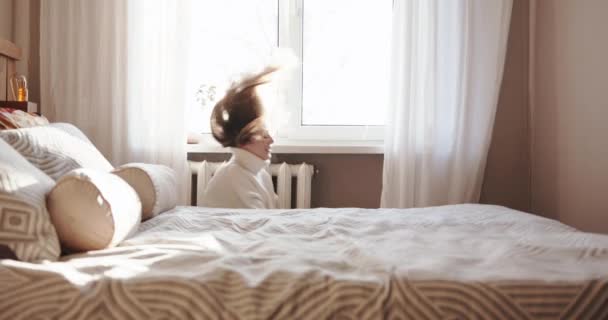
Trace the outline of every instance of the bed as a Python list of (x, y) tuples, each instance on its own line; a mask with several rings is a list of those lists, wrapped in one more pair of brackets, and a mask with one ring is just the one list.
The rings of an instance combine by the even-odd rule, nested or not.
[[(235, 210), (166, 206), (150, 206), (152, 214), (116, 246), (46, 259), (27, 262), (11, 258), (0, 259), (0, 319), (404, 319), (608, 319), (608, 236), (581, 232), (556, 221), (498, 206), (469, 204), (415, 209), (356, 209)], [(29, 138), (20, 131), (17, 138), (25, 138), (12, 145), (31, 153), (26, 160), (7, 144), (0, 154), (0, 189), (7, 187), (6, 170), (18, 160), (36, 170), (31, 163), (42, 165), (47, 171), (39, 173), (51, 186), (71, 169), (90, 166), (109, 171), (111, 166), (77, 128), (54, 124), (38, 127), (39, 138)], [(27, 219), (27, 212), (5, 208), (7, 193), (0, 190), (0, 250), (8, 235), (16, 235), (36, 249), (27, 252), (60, 255), (56, 232), (47, 228), (46, 238), (34, 239), (11, 223), (11, 218), (21, 214), (28, 226), (44, 222)], [(41, 192), (37, 197), (27, 196), (42, 204), (31, 212), (30, 218), (45, 218), (51, 196)], [(47, 142), (59, 152), (51, 161), (41, 150)], [(52, 138), (51, 129), (63, 134), (64, 138)], [(27, 189), (35, 177), (31, 176), (22, 186)], [(88, 154), (82, 162), (71, 159)], [(16, 157), (6, 157), (11, 151)]]
[(608, 236), (581, 232), (555, 221), (497, 206), (471, 204), (415, 209), (318, 209), (277, 211), (212, 209), (197, 207), (178, 207), (143, 223), (138, 233), (115, 248), (62, 257), (61, 261), (36, 264), (7, 260), (0, 261), (0, 313), (4, 319), (59, 318), (76, 319), (102, 318), (117, 319), (413, 319), (608, 319)]

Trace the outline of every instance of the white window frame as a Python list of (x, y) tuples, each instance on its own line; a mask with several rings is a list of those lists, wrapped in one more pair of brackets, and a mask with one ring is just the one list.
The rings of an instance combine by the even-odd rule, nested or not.
[(303, 0), (278, 0), (278, 41), (279, 47), (292, 49), (298, 59), (299, 64), (295, 69), (295, 74), (290, 86), (280, 96), (279, 101), (289, 109), (289, 119), (286, 126), (277, 129), (276, 133), (278, 140), (288, 144), (290, 140), (301, 141), (333, 141), (335, 145), (351, 144), (356, 141), (365, 142), (375, 142), (379, 145), (384, 139), (384, 125), (303, 125), (302, 119), (303, 107), (303, 47), (303, 14)]
[[(384, 126), (370, 125), (302, 125), (303, 97), (302, 87), (303, 36), (303, 0), (275, 0), (278, 4), (278, 19), (277, 23), (278, 33), (278, 47), (291, 49), (297, 57), (299, 64), (295, 69), (295, 74), (292, 78), (288, 88), (283, 87), (277, 95), (279, 105), (284, 106), (289, 117), (286, 125), (273, 131), (275, 142), (272, 147), (273, 153), (278, 154), (284, 153), (327, 154), (382, 154), (384, 150)], [(192, 153), (225, 153), (229, 151), (216, 142), (209, 132), (198, 133), (190, 132), (189, 136), (194, 140), (199, 142), (187, 145), (187, 152)]]

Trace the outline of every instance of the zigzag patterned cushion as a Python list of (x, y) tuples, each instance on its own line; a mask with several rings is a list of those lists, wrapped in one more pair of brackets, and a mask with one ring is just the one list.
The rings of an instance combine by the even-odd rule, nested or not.
[(45, 206), (45, 194), (53, 188), (55, 182), (31, 164), (0, 138), (0, 245), (4, 245), (11, 249), (20, 260), (27, 261), (36, 261), (45, 259), (56, 260), (60, 254), (60, 248), (58, 238)]
[(82, 168), (88, 168), (108, 172), (112, 170), (112, 166), (79, 129), (72, 125), (64, 123), (45, 126), (0, 131), (0, 138), (9, 144), (35, 166), (41, 170), (56, 181), (65, 174), (75, 169)]

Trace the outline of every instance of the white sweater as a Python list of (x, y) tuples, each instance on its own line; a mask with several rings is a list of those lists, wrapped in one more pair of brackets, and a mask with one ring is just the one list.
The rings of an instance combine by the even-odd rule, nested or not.
[(233, 155), (229, 162), (218, 169), (206, 188), (203, 201), (203, 206), (219, 208), (240, 208), (273, 209), (277, 207), (278, 198), (274, 191), (271, 175), (265, 169), (268, 165), (270, 161), (266, 161), (243, 149), (237, 148), (231, 148)]

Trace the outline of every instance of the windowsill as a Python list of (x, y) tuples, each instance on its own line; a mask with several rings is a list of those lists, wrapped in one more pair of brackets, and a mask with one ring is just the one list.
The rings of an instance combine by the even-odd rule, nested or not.
[[(382, 141), (340, 141), (318, 140), (295, 140), (277, 139), (272, 146), (272, 153), (277, 154), (384, 154), (384, 146)], [(213, 141), (201, 141), (198, 143), (192, 144), (188, 144), (186, 149), (188, 153), (230, 153), (229, 149), (221, 146)]]

